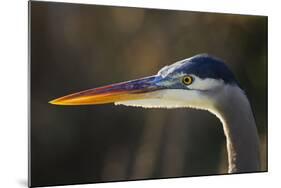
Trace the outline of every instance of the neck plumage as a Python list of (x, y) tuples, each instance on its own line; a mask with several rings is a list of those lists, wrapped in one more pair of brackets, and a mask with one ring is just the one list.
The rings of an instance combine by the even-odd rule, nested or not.
[[(114, 104), (121, 105), (140, 107), (149, 108), (178, 108), (182, 107), (191, 108), (196, 108), (209, 111), (217, 116), (223, 124), (224, 133), (226, 137), (229, 167), (228, 173), (243, 172), (251, 172), (259, 170), (259, 140), (256, 126), (251, 107), (247, 98), (243, 91), (238, 86), (224, 86), (220, 92), (220, 94), (216, 93), (211, 97), (216, 100), (209, 100), (210, 95), (204, 96), (202, 95), (198, 98), (198, 92), (191, 90), (180, 90), (176, 89), (162, 90), (149, 93), (153, 98), (149, 98), (141, 100), (136, 100), (122, 101)], [(187, 101), (184, 103), (181, 101)], [(214, 101), (216, 102), (209, 102)]]
[(251, 107), (247, 98), (243, 91), (238, 87), (228, 86), (230, 87), (225, 88), (221, 96), (216, 100), (218, 101), (215, 106), (215, 110), (213, 113), (219, 118), (223, 125), (224, 133), (226, 137), (226, 141), (227, 147), (229, 168), (228, 173), (249, 172), (258, 171), (260, 167), (259, 154), (259, 139), (254, 117), (252, 112)]

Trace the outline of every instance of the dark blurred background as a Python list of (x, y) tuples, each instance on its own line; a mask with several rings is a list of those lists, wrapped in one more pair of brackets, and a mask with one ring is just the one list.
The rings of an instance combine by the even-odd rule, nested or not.
[(54, 106), (47, 102), (53, 99), (71, 93), (116, 82), (124, 81), (154, 74), (162, 67), (182, 59), (201, 53), (208, 53), (223, 59), (233, 71), (249, 97), (256, 118), (261, 144), (262, 171), (267, 171), (267, 17), (193, 12), (86, 5), (42, 2), (31, 2), (31, 177), (32, 186), (141, 179), (221, 174), (227, 173), (227, 158), (225, 140), (222, 127), (218, 119), (208, 112), (189, 109), (146, 109), (112, 105), (82, 106)]

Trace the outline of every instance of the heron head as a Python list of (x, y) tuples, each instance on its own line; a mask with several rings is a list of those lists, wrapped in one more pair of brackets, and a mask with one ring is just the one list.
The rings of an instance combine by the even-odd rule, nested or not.
[(218, 98), (220, 94), (224, 89), (226, 85), (238, 85), (232, 73), (222, 61), (218, 59), (205, 54), (201, 54), (190, 58), (179, 61), (171, 65), (162, 68), (156, 75), (125, 82), (113, 84), (106, 86), (87, 90), (72, 94), (50, 101), (50, 103), (58, 105), (89, 105), (110, 103), (121, 104), (129, 106), (136, 106), (150, 108), (174, 108), (189, 107), (206, 109), (207, 108), (214, 103), (214, 98)]

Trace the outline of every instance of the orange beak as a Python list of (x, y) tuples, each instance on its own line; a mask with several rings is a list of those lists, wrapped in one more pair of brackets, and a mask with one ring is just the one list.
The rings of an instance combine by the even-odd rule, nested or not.
[(68, 95), (55, 99), (49, 102), (50, 103), (56, 105), (88, 105), (101, 104), (112, 103), (116, 102), (132, 100), (143, 99), (148, 97), (148, 93), (162, 88), (162, 86), (158, 86), (157, 83), (159, 80), (159, 76), (153, 76), (149, 77), (143, 78), (140, 79), (126, 82), (118, 83), (102, 87), (87, 90)]

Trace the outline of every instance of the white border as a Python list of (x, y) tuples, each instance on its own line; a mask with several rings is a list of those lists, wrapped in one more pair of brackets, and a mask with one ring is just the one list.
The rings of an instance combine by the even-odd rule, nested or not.
[[(279, 119), (280, 103), (280, 78), (281, 64), (280, 55), (281, 51), (280, 44), (281, 27), (280, 16), (280, 6), (278, 6), (278, 1), (264, 0), (237, 0), (233, 1), (225, 0), (136, 0), (97, 0), (93, 1), (87, 0), (69, 0), (63, 2), (113, 5), (137, 7), (157, 8), (200, 11), (265, 15), (269, 15), (269, 169), (269, 173), (222, 176), (218, 176), (156, 180), (113, 183), (81, 185), (73, 186), (74, 187), (101, 187), (105, 188), (118, 187), (122, 188), (131, 187), (140, 187), (149, 186), (165, 188), (172, 187), (226, 187), (230, 188), (245, 187), (276, 187), (280, 186), (281, 168), (280, 162), (281, 158), (280, 152), (281, 136), (281, 124)], [(27, 1), (19, 0), (7, 0), (1, 2), (0, 13), (0, 85), (0, 146), (0, 187), (26, 187), (27, 177), (27, 35)]]
[[(131, 7), (154, 8), (182, 10), (200, 11), (230, 13), (243, 14), (268, 15), (268, 10), (264, 8), (256, 8), (259, 7), (263, 7), (263, 1), (257, 1), (247, 0), (249, 1), (237, 0), (233, 1), (223, 2), (223, 0), (216, 0), (212, 1), (208, 0), (191, 1), (185, 0), (186, 1), (180, 0), (141, 0), (143, 1), (137, 0), (132, 1), (128, 0), (60, 0), (54, 1), (52, 0), (50, 1), (57, 2), (79, 3), (86, 4), (107, 5), (122, 6)], [(47, 0), (42, 0), (45, 1)]]

